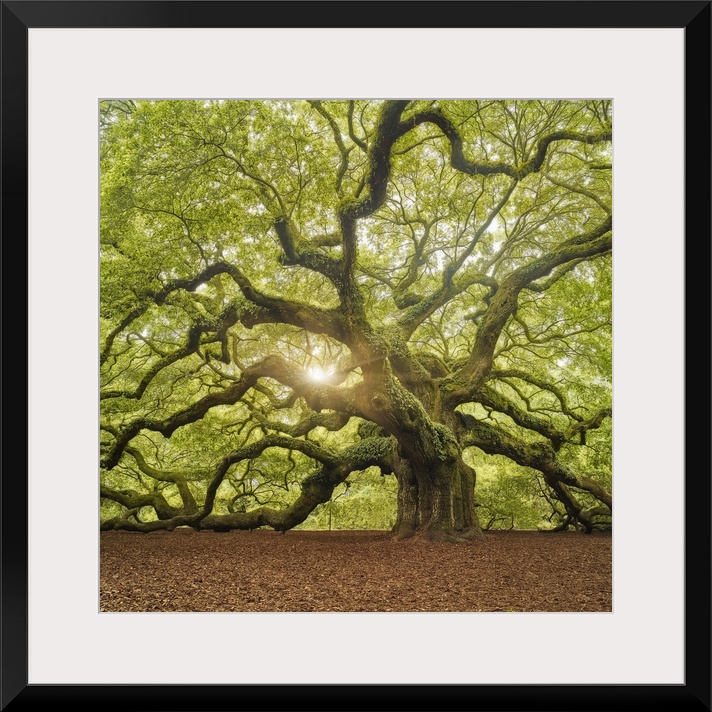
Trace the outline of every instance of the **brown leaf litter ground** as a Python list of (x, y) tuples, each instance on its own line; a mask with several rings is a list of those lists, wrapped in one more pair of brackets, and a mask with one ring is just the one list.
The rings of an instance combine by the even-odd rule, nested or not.
[(417, 539), (397, 541), (384, 531), (292, 531), (282, 534), (268, 530), (216, 532), (179, 529), (173, 532), (140, 533), (113, 531), (100, 534), (100, 611), (287, 612), (338, 611), (342, 612), (507, 611), (587, 612), (612, 610), (612, 536), (607, 534), (545, 533), (526, 531), (489, 532), (484, 540), (457, 544), (429, 542)]

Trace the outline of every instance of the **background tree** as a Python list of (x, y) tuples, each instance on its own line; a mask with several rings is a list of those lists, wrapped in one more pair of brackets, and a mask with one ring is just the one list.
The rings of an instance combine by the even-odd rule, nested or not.
[[(611, 309), (611, 105), (605, 101), (199, 101), (102, 101), (101, 114), (101, 491), (106, 513), (102, 526), (146, 530), (186, 525), (208, 528), (293, 528), (324, 504), (376, 469), (397, 479), (396, 535), (452, 540), (482, 535), (475, 496), (476, 462), (511, 462), (525, 471), (554, 528), (580, 527), (587, 531), (610, 523)], [(497, 468), (504, 476), (516, 466)]]

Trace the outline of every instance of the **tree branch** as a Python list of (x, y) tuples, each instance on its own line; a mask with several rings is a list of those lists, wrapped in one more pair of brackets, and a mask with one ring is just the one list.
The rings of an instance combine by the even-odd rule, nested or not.
[(569, 261), (606, 252), (611, 249), (611, 217), (588, 233), (584, 233), (564, 242), (556, 249), (531, 263), (516, 270), (502, 281), (480, 323), (475, 343), (468, 361), (454, 376), (454, 381), (462, 383), (464, 389), (459, 394), (460, 402), (467, 402), (469, 393), (475, 392), (484, 381), (492, 367), (492, 361), (496, 343), (505, 324), (517, 307), (518, 296), (522, 289), (535, 280), (547, 275), (556, 267)]
[(612, 140), (612, 133), (609, 129), (596, 134), (584, 134), (572, 131), (557, 131), (541, 138), (538, 142), (532, 158), (521, 165), (513, 166), (503, 163), (479, 163), (468, 160), (464, 154), (462, 138), (454, 125), (438, 108), (416, 113), (400, 123), (398, 129), (399, 135), (403, 135), (420, 124), (431, 123), (439, 128), (450, 143), (451, 151), (451, 164), (454, 169), (470, 175), (489, 175), (502, 174), (507, 175), (519, 181), (531, 173), (538, 172), (543, 164), (549, 147), (552, 143), (565, 140), (591, 144)]

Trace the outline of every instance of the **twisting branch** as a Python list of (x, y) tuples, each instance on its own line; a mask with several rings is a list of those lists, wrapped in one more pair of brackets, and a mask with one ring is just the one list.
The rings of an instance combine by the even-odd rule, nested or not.
[(399, 135), (403, 135), (416, 126), (425, 123), (432, 123), (439, 128), (450, 143), (451, 151), (451, 164), (453, 168), (469, 175), (487, 175), (502, 174), (507, 175), (519, 181), (531, 173), (538, 172), (543, 164), (549, 147), (552, 143), (565, 140), (591, 144), (612, 140), (612, 132), (608, 129), (596, 134), (584, 134), (572, 131), (556, 131), (538, 140), (533, 158), (516, 167), (503, 163), (478, 163), (465, 158), (462, 138), (454, 125), (439, 109), (418, 112), (401, 122), (398, 128)]
[(567, 440), (571, 440), (577, 435), (579, 435), (581, 444), (585, 444), (585, 437), (587, 431), (599, 428), (602, 424), (605, 418), (609, 418), (612, 417), (612, 408), (604, 408), (587, 420), (576, 423), (567, 431), (566, 438)]
[(471, 416), (465, 416), (462, 420), (460, 441), (465, 446), (474, 446), (489, 454), (503, 455), (523, 466), (532, 468), (541, 472), (549, 485), (555, 488), (564, 485), (582, 490), (590, 493), (610, 509), (612, 508), (612, 495), (592, 477), (575, 473), (557, 458), (554, 448), (549, 444), (543, 442), (527, 443), (517, 440), (503, 431)]
[[(134, 320), (144, 314), (152, 303), (162, 305), (170, 294), (178, 290), (193, 291), (219, 274), (228, 274), (238, 286), (247, 300), (258, 309), (244, 305), (233, 305), (224, 312), (223, 319), (233, 319), (236, 308), (240, 322), (249, 327), (258, 323), (279, 322), (302, 327), (314, 333), (326, 334), (337, 340), (343, 341), (346, 333), (343, 324), (343, 316), (338, 309), (324, 309), (300, 302), (268, 296), (255, 288), (245, 274), (235, 265), (224, 261), (220, 261), (208, 267), (192, 279), (174, 279), (157, 292), (145, 292), (146, 303), (132, 311), (110, 334), (102, 352), (102, 363), (108, 357), (114, 338)], [(236, 322), (234, 321), (222, 325), (228, 327)]]
[(148, 430), (160, 433), (169, 438), (177, 429), (200, 419), (212, 408), (224, 405), (235, 405), (261, 377), (270, 377), (290, 387), (297, 392), (302, 394), (314, 410), (331, 409), (359, 416), (351, 390), (322, 385), (316, 387), (310, 382), (306, 373), (288, 366), (282, 358), (275, 356), (270, 356), (245, 369), (239, 379), (227, 388), (204, 396), (188, 407), (162, 420), (143, 417), (118, 430), (114, 442), (102, 462), (102, 467), (108, 470), (115, 467), (129, 442), (142, 430)]
[(549, 274), (554, 268), (569, 261), (606, 252), (611, 249), (611, 217), (592, 230), (574, 237), (562, 243), (553, 251), (516, 270), (502, 281), (480, 323), (475, 343), (467, 363), (454, 375), (453, 381), (464, 385), (453, 388), (449, 397), (454, 405), (466, 402), (484, 381), (492, 367), (492, 360), (497, 340), (508, 319), (516, 310), (519, 293), (530, 283)]
[(565, 434), (560, 432), (549, 423), (533, 414), (523, 410), (512, 403), (501, 394), (485, 385), (478, 390), (477, 399), (484, 407), (506, 414), (518, 425), (543, 436), (549, 440), (554, 451), (558, 451), (566, 438)]
[(344, 243), (343, 271), (345, 276), (352, 276), (356, 257), (356, 245), (355, 222), (375, 212), (385, 202), (387, 185), (391, 167), (391, 148), (399, 136), (398, 128), (400, 116), (409, 101), (385, 101), (382, 107), (375, 136), (368, 150), (368, 166), (364, 193), (360, 197), (343, 202), (339, 209), (339, 215)]
[[(299, 265), (322, 274), (328, 278), (338, 289), (341, 284), (341, 262), (328, 256), (317, 250), (308, 248), (294, 223), (280, 216), (275, 220), (274, 227), (284, 252), (284, 258), (281, 262), (285, 265)], [(322, 236), (322, 242), (328, 244), (334, 244), (334, 236)]]
[(554, 395), (559, 403), (562, 413), (577, 421), (581, 421), (582, 417), (576, 413), (569, 407), (567, 399), (562, 389), (556, 384), (534, 375), (517, 369), (504, 369), (490, 372), (490, 378), (495, 379), (502, 380), (506, 383), (508, 379), (514, 378), (533, 385)]
[(197, 479), (204, 475), (204, 471), (166, 471), (150, 466), (146, 461), (143, 455), (138, 449), (131, 447), (126, 447), (125, 452), (133, 457), (141, 471), (147, 475), (159, 481), (170, 482), (175, 484), (181, 497), (183, 504), (182, 513), (187, 514), (191, 514), (197, 512), (197, 505), (187, 481)]
[(308, 103), (326, 120), (332, 130), (333, 136), (341, 157), (341, 161), (337, 174), (335, 184), (336, 193), (340, 195), (342, 191), (342, 182), (348, 168), (349, 160), (349, 155), (351, 148), (347, 149), (344, 144), (340, 129), (334, 118), (329, 114), (320, 101), (311, 99)]

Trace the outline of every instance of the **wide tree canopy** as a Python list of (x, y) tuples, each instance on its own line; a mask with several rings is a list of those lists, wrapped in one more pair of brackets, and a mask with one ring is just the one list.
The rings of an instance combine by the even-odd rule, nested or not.
[(499, 503), (525, 496), (549, 529), (608, 527), (611, 522), (611, 103), (607, 101), (128, 100), (101, 101), (101, 527), (148, 531), (186, 526), (217, 529), (270, 527), (283, 531), (303, 523), (326, 503), (350, 501), (366, 514), (378, 509), (397, 536), (420, 535), (447, 541), (476, 536), (499, 520)]

